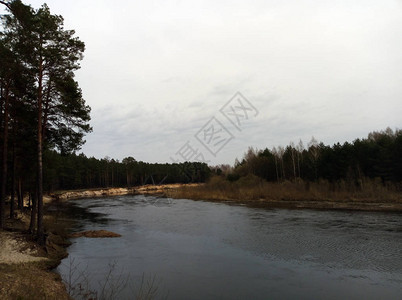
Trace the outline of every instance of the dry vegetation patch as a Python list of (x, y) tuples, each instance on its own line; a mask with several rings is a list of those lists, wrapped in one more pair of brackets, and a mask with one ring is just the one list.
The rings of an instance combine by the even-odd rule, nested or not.
[(359, 188), (355, 186), (342, 181), (335, 183), (331, 183), (325, 180), (320, 180), (317, 182), (306, 182), (301, 180), (277, 182), (267, 182), (253, 175), (249, 175), (234, 182), (230, 182), (223, 177), (218, 176), (212, 177), (208, 183), (191, 186), (183, 186), (173, 190), (167, 191), (166, 196), (174, 198), (184, 198), (196, 200), (205, 200), (246, 204), (251, 206), (268, 207), (299, 208), (336, 209), (342, 209), (378, 211), (402, 211), (402, 193), (392, 186), (387, 186), (376, 180), (365, 180)]
[(66, 292), (64, 284), (62, 283), (59, 275), (48, 271), (45, 265), (38, 263), (20, 263), (16, 264), (0, 264), (0, 299), (26, 299), (39, 300), (46, 299), (70, 299)]

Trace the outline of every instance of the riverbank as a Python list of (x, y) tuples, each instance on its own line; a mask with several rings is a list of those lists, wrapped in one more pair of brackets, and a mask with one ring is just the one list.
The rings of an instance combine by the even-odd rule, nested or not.
[(46, 212), (44, 219), (47, 237), (45, 246), (41, 246), (37, 244), (32, 235), (28, 233), (29, 223), (30, 218), (28, 212), (22, 213), (18, 211), (15, 220), (8, 219), (6, 223), (6, 230), (0, 230), (0, 299), (70, 299), (65, 287), (59, 275), (52, 271), (67, 254), (65, 248), (70, 244), (64, 233), (66, 225), (61, 223), (52, 213)]
[[(400, 232), (402, 221), (400, 214), (375, 212), (347, 212), (331, 210), (257, 209), (244, 206), (183, 199), (175, 200), (143, 196), (121, 196), (88, 199), (72, 201), (77, 212), (81, 209), (90, 208), (87, 217), (80, 213), (80, 230), (106, 229), (121, 234), (122, 238), (110, 240), (95, 240), (81, 239), (68, 249), (79, 274), (85, 273), (91, 290), (101, 293), (99, 284), (109, 273), (110, 261), (115, 263), (114, 278), (130, 278), (128, 283), (121, 288), (115, 299), (135, 299), (142, 277), (148, 278), (157, 277), (154, 281), (158, 290), (157, 300), (168, 294), (168, 299), (190, 299), (194, 297), (209, 299), (219, 298), (232, 299), (255, 299), (267, 295), (274, 299), (297, 299), (301, 295), (315, 299), (335, 298), (346, 299), (357, 297), (364, 299), (397, 299), (400, 291), (398, 279), (402, 276), (399, 246), (402, 239)], [(71, 261), (68, 257), (57, 270), (68, 279)]]
[[(55, 210), (50, 211), (46, 209), (54, 203), (83, 198), (136, 194), (157, 195), (163, 196), (170, 192), (183, 186), (182, 184), (167, 184), (158, 186), (151, 185), (129, 188), (112, 188), (66, 191), (60, 191), (44, 195), (45, 213), (44, 219), (46, 236), (46, 245), (42, 247), (38, 245), (32, 236), (28, 231), (30, 218), (29, 211), (23, 213), (18, 211), (14, 220), (8, 219), (5, 230), (0, 230), (0, 299), (71, 299), (60, 276), (52, 270), (59, 265), (61, 260), (68, 255), (66, 249), (70, 243), (68, 239), (70, 235), (68, 229), (71, 225), (69, 219), (62, 212)], [(28, 199), (24, 199), (25, 205), (28, 206)], [(189, 184), (190, 188), (197, 185)]]
[(311, 209), (334, 210), (379, 211), (402, 212), (402, 193), (388, 188), (380, 184), (369, 183), (362, 190), (349, 191), (345, 188), (331, 188), (327, 182), (310, 183), (298, 182), (291, 182), (273, 183), (250, 180), (245, 182), (233, 183), (214, 177), (209, 183), (150, 185), (140, 186), (129, 188), (112, 188), (66, 191), (59, 191), (48, 195), (46, 201), (64, 201), (83, 198), (134, 194), (153, 195), (178, 199), (186, 199), (210, 201), (264, 208)]
[(184, 187), (193, 188), (199, 186), (199, 184), (166, 184), (162, 185), (148, 185), (138, 186), (127, 188), (111, 188), (89, 189), (66, 191), (59, 191), (49, 194), (46, 201), (48, 202), (53, 201), (65, 201), (75, 199), (97, 197), (107, 196), (130, 195), (136, 194), (153, 195), (159, 195), (163, 196), (167, 195), (173, 191), (177, 190)]
[[(135, 194), (156, 195), (179, 199), (186, 199), (201, 200), (265, 208), (320, 209), (331, 210), (335, 209), (343, 210), (379, 211), (402, 212), (402, 195), (396, 191), (392, 191), (380, 186), (367, 186), (364, 190), (357, 192), (342, 192), (338, 190), (331, 191), (324, 183), (307, 185), (299, 183), (260, 183), (232, 183), (218, 179), (212, 179), (208, 184), (181, 184), (151, 185), (129, 188), (117, 188), (63, 191), (48, 194), (44, 198), (45, 208), (54, 202), (62, 202), (74, 199)], [(27, 231), (29, 224), (29, 213), (18, 213), (15, 220), (8, 220), (6, 226), (7, 230), (0, 231), (0, 299), (70, 299), (65, 287), (59, 275), (50, 271), (59, 264), (61, 259), (67, 255), (66, 249), (69, 235), (66, 218), (58, 217), (58, 212), (47, 212), (45, 214), (45, 225), (47, 238), (46, 247), (39, 247)]]
[(285, 182), (275, 183), (265, 182), (255, 178), (246, 178), (242, 181), (230, 182), (222, 178), (216, 177), (211, 179), (208, 183), (196, 185), (191, 187), (183, 186), (167, 191), (166, 196), (173, 198), (182, 199), (202, 200), (264, 208), (309, 209), (336, 210), (375, 211), (398, 212), (402, 212), (402, 193), (397, 190), (378, 183), (369, 182), (362, 188), (353, 190), (345, 186), (334, 186), (324, 181), (315, 183), (297, 182)]

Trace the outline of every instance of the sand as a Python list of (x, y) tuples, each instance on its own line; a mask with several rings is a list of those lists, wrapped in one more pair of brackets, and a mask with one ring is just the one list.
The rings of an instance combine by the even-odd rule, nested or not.
[(48, 258), (37, 256), (39, 255), (38, 248), (36, 244), (25, 241), (22, 236), (20, 236), (16, 233), (11, 233), (3, 231), (0, 231), (0, 263), (7, 264), (15, 264), (31, 262), (45, 260)]

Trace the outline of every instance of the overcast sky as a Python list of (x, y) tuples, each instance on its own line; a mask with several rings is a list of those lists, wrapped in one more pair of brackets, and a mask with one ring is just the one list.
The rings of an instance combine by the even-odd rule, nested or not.
[[(348, 141), (367, 136), (370, 131), (402, 127), (402, 1), (332, 1), (234, 1), (153, 1), (51, 0), (46, 2), (53, 13), (63, 15), (66, 29), (75, 29), (77, 35), (86, 45), (85, 57), (76, 76), (87, 104), (91, 106), (93, 132), (86, 137), (87, 141), (82, 150), (87, 156), (121, 158), (132, 156), (136, 159), (151, 162), (171, 162), (171, 159), (182, 160), (193, 150), (211, 164), (226, 163), (233, 164), (236, 157), (241, 158), (249, 146), (260, 148), (297, 143), (301, 138), (306, 146), (312, 136), (326, 144)], [(234, 95), (239, 92), (248, 100), (234, 98), (225, 108), (246, 106), (242, 111), (249, 114), (237, 117), (241, 124), (231, 123), (220, 110)], [(24, 1), (37, 9), (44, 1)], [(211, 139), (206, 130), (214, 129), (217, 134)], [(214, 145), (207, 142), (216, 141)]]

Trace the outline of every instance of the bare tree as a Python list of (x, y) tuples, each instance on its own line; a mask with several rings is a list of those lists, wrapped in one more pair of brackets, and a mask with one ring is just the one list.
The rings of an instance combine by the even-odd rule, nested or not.
[(290, 141), (290, 150), (292, 162), (293, 172), (294, 180), (296, 177), (296, 155), (297, 155), (295, 147), (293, 140), (291, 143)]
[(320, 153), (319, 145), (317, 141), (313, 136), (309, 143), (308, 144), (308, 149), (313, 166), (314, 170), (315, 178), (316, 180), (318, 177), (318, 166), (317, 166)]
[(277, 147), (273, 147), (272, 152), (274, 157), (275, 165), (276, 173), (277, 181), (279, 181), (279, 177), (278, 162), (278, 152), (276, 148)]
[(302, 140), (300, 139), (298, 144), (297, 147), (297, 159), (298, 175), (299, 179), (301, 176), (301, 172), (300, 163), (304, 162), (303, 161), (303, 154), (304, 146)]

